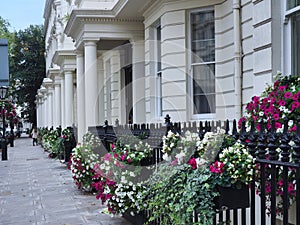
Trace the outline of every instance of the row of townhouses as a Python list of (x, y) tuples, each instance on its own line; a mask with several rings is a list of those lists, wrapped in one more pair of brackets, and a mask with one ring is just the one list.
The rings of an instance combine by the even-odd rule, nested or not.
[(243, 108), (253, 95), (259, 95), (265, 88), (267, 83), (271, 84), (278, 70), (286, 75), (293, 74), (300, 74), (300, 0), (46, 0), (44, 12), (44, 22), (46, 69), (46, 77), (36, 96), (38, 121), (38, 127), (76, 127), (78, 143), (87, 131), (88, 127), (103, 124), (104, 120), (114, 123), (117, 118), (120, 124), (154, 122), (162, 122), (166, 114), (170, 115), (173, 121), (240, 119), (243, 113)]

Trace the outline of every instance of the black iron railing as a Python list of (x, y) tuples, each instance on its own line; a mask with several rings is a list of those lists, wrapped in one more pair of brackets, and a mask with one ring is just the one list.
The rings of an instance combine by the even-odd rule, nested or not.
[[(295, 225), (300, 225), (300, 117), (297, 121), (297, 128), (296, 132), (291, 133), (288, 128), (288, 120), (284, 124), (284, 129), (282, 133), (276, 132), (274, 121), (269, 131), (261, 121), (259, 131), (253, 121), (251, 125), (251, 129), (247, 132), (245, 122), (242, 123), (241, 129), (237, 130), (237, 124), (235, 120), (231, 124), (228, 120), (224, 122), (219, 121), (201, 122), (172, 123), (168, 115), (165, 119), (165, 124), (122, 125), (113, 126), (106, 123), (102, 126), (90, 127), (89, 130), (100, 138), (107, 151), (110, 151), (111, 144), (116, 142), (119, 138), (126, 135), (143, 136), (154, 150), (152, 155), (148, 160), (148, 164), (156, 164), (162, 161), (162, 154), (161, 150), (162, 144), (162, 138), (169, 130), (180, 133), (184, 133), (188, 130), (192, 132), (197, 132), (202, 139), (206, 132), (214, 131), (219, 127), (225, 129), (226, 133), (230, 133), (236, 139), (238, 139), (247, 146), (252, 156), (256, 158), (257, 166), (254, 173), (253, 181), (250, 186), (250, 209), (245, 208), (220, 211), (213, 224), (218, 224), (221, 222), (231, 221), (230, 224), (237, 225), (239, 224), (264, 225), (269, 221), (271, 225), (275, 225), (278, 218), (278, 209), (276, 203), (280, 200), (277, 196), (278, 191), (277, 187), (278, 177), (280, 174), (283, 189), (281, 194), (282, 198), (282, 225), (289, 225), (289, 217), (290, 197), (291, 187), (289, 187), (289, 177), (292, 172), (294, 175), (294, 190), (293, 194), (295, 201), (296, 211), (292, 212), (296, 217)], [(256, 187), (260, 185), (260, 199), (256, 194)], [(256, 203), (259, 199), (259, 208), (256, 208)], [(197, 221), (197, 215), (193, 218)], [(158, 220), (153, 224), (159, 224)], [(269, 212), (266, 211), (269, 207)], [(151, 215), (151, 212), (146, 213)], [(230, 123), (232, 126), (230, 130)], [(268, 189), (266, 193), (266, 186)]]

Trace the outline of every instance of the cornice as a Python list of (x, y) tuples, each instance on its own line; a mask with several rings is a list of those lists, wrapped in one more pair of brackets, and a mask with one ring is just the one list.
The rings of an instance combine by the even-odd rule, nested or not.
[[(145, 19), (145, 23), (146, 27), (149, 26), (149, 22), (152, 23), (160, 17), (167, 12), (179, 10), (186, 10), (199, 7), (203, 7), (215, 5), (222, 3), (225, 0), (212, 0), (208, 1), (190, 0), (152, 0), (148, 5), (148, 7), (144, 9), (143, 15)], [(158, 16), (156, 17), (158, 18), (153, 18), (154, 15)], [(150, 17), (150, 21), (148, 21), (149, 19)]]
[(116, 16), (113, 11), (103, 10), (92, 10), (80, 9), (76, 9), (71, 12), (71, 13), (70, 17), (66, 25), (64, 32), (65, 33), (69, 36), (73, 37), (74, 38), (75, 29), (78, 29), (79, 26), (81, 26), (86, 23), (109, 23), (122, 22), (141, 23), (143, 22), (143, 18), (132, 18), (128, 17), (124, 18), (116, 17)]
[(43, 17), (44, 19), (44, 32), (46, 35), (45, 31), (46, 33), (46, 29), (49, 25), (49, 20), (51, 13), (52, 7), (54, 0), (46, 0), (45, 4)]
[(60, 66), (62, 66), (65, 61), (70, 60), (76, 60), (76, 54), (74, 50), (59, 50), (57, 51), (56, 51), (53, 57), (53, 60), (52, 61), (56, 64)]

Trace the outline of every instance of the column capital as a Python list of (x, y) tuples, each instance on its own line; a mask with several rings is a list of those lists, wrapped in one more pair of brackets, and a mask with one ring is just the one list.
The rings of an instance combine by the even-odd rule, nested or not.
[(85, 41), (84, 42), (84, 47), (89, 46), (97, 46), (97, 41), (99, 40), (87, 40)]
[(84, 52), (82, 51), (84, 50), (75, 50), (76, 57), (83, 57)]

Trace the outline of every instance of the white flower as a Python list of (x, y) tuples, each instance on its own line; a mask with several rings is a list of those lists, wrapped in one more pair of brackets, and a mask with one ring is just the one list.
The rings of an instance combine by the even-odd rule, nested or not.
[(199, 168), (206, 164), (207, 162), (205, 159), (201, 158), (196, 158), (196, 162), (197, 168)]
[(135, 176), (134, 172), (130, 171), (129, 175), (132, 177), (136, 177)]
[(171, 156), (170, 156), (166, 153), (165, 153), (162, 158), (163, 158), (163, 160), (167, 161), (171, 161)]
[(178, 164), (179, 164), (183, 163), (184, 157), (187, 155), (183, 152), (181, 152), (175, 156), (178, 160)]

